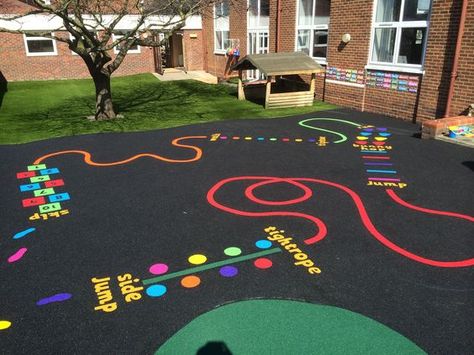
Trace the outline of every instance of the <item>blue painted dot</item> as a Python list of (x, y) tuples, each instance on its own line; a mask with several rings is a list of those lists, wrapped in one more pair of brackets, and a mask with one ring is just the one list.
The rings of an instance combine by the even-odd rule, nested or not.
[(316, 139), (315, 138), (311, 138), (307, 140), (309, 141), (308, 142), (312, 143), (316, 142)]
[(167, 290), (166, 286), (158, 284), (159, 285), (153, 285), (147, 288), (146, 291), (147, 295), (151, 297), (160, 297), (164, 295), (167, 291)]
[(272, 245), (272, 243), (268, 240), (258, 240), (255, 244), (258, 248), (263, 249), (267, 249), (271, 247)]
[(264, 139), (264, 137), (258, 137), (257, 140), (259, 141), (263, 141)]

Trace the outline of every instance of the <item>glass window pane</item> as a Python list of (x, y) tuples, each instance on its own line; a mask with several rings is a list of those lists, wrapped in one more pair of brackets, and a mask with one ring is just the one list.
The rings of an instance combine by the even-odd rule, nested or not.
[(396, 32), (396, 28), (376, 28), (375, 31), (374, 41), (373, 48), (372, 61), (381, 62), (386, 62), (390, 63), (393, 62), (394, 47)]
[(228, 31), (222, 31), (223, 47), (223, 49), (229, 48), (232, 45), (230, 40), (229, 37), (230, 32)]
[(312, 23), (313, 10), (312, 6), (313, 4), (313, 0), (299, 0), (298, 17), (298, 25), (311, 25)]
[(221, 31), (215, 31), (215, 49), (217, 50), (221, 50), (223, 49), (222, 44), (222, 40), (223, 32)]
[(260, 21), (259, 25), (262, 26), (268, 27), (269, 25), (269, 9), (270, 11), (269, 4), (269, 0), (260, 0)]
[(298, 30), (297, 50), (298, 51), (302, 51), (308, 55), (310, 55), (310, 31), (308, 30)]
[(429, 13), (431, 4), (431, 0), (405, 0), (403, 20), (406, 21), (427, 21)]
[(258, 0), (249, 0), (249, 10), (248, 8), (249, 16), (249, 22), (248, 27), (250, 28), (254, 28), (258, 26)]
[(327, 54), (327, 46), (315, 46), (313, 49), (313, 57), (319, 57), (326, 58)]
[(222, 3), (222, 16), (229, 16), (229, 1), (227, 0), (223, 0)]
[(392, 22), (400, 20), (400, 16), (401, 0), (378, 0), (377, 4), (376, 17), (375, 22)]
[(327, 41), (328, 33), (326, 29), (326, 31), (316, 30), (315, 32), (314, 30), (313, 42), (314, 40), (313, 48), (313, 52), (312, 56), (315, 57), (321, 57), (326, 58), (327, 54)]
[(315, 24), (328, 24), (329, 22), (330, 8), (330, 0), (316, 0), (315, 19)]
[(43, 53), (54, 52), (54, 49), (53, 40), (46, 39), (44, 40), (33, 40), (29, 39), (28, 41), (27, 39), (28, 52), (31, 53)]
[(398, 59), (398, 63), (415, 64), (422, 64), (423, 46), (425, 38), (426, 32), (426, 28), (403, 28), (402, 31), (399, 54)]

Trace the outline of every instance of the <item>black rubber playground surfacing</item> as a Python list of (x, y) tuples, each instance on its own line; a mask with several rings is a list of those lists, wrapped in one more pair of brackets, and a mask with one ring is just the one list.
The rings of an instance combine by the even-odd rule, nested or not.
[(222, 122), (151, 132), (78, 136), (0, 148), (2, 185), (0, 236), (0, 339), (2, 353), (197, 353), (292, 353), (405, 353), (409, 352), (468, 353), (474, 347), (472, 335), (473, 317), (474, 155), (472, 149), (415, 138), (417, 126), (379, 116), (339, 110), (292, 118)]

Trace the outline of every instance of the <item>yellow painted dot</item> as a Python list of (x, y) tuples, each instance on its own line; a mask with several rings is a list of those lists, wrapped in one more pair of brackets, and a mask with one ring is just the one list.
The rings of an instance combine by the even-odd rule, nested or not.
[(206, 262), (207, 261), (207, 257), (201, 254), (194, 254), (188, 258), (189, 263), (196, 265), (202, 264)]
[(357, 136), (357, 140), (368, 140), (368, 137), (361, 136)]
[(302, 142), (303, 140), (299, 138), (295, 139), (295, 142)]
[(375, 140), (378, 141), (383, 141), (387, 140), (387, 138), (383, 137), (375, 137)]
[(243, 139), (248, 140), (252, 140), (252, 137), (246, 137)]
[(11, 322), (4, 320), (0, 320), (0, 330), (3, 330), (9, 328), (11, 326)]

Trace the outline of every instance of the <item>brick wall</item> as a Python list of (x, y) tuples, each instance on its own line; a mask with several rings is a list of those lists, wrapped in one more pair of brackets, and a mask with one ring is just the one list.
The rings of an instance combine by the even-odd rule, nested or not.
[[(56, 42), (58, 55), (49, 56), (27, 56), (23, 36), (19, 34), (0, 33), (0, 70), (8, 81), (25, 80), (69, 79), (74, 78), (89, 78), (89, 73), (85, 64), (79, 56), (73, 54), (64, 42)], [(128, 75), (146, 72), (153, 72), (154, 68), (153, 49), (142, 46), (140, 54), (128, 54), (119, 68), (113, 75)], [(69, 36), (66, 32), (62, 36)]]
[(203, 70), (204, 68), (203, 40), (202, 30), (183, 30), (183, 41), (185, 52), (185, 59), (186, 69), (191, 71), (194, 70)]
[(226, 76), (225, 69), (227, 65), (228, 59), (224, 54), (214, 54), (214, 29), (213, 8), (209, 7), (203, 14), (202, 19), (203, 27), (205, 35), (204, 44), (204, 55), (206, 63), (205, 66), (207, 71), (220, 79)]

